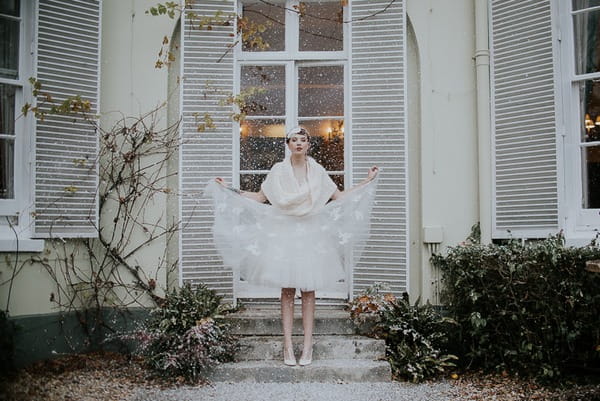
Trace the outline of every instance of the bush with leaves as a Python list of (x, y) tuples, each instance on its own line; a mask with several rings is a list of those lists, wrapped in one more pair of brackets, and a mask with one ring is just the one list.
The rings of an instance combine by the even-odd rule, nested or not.
[(600, 249), (593, 243), (589, 246), (580, 248), (566, 247), (561, 235), (544, 240), (524, 243), (515, 239), (502, 244), (481, 245), (475, 240), (449, 249), (447, 255), (434, 255), (432, 262), (442, 270), (445, 286), (443, 300), (451, 316), (459, 323), (460, 331), (457, 341), (457, 352), (468, 367), (532, 375), (549, 380), (574, 368), (586, 370), (600, 368), (600, 274), (586, 269), (586, 262), (600, 259)]
[(428, 303), (421, 306), (419, 299), (413, 306), (409, 302), (408, 297), (397, 298), (392, 294), (385, 291), (387, 286), (377, 283), (352, 300), (350, 304), (351, 316), (360, 331), (364, 333), (369, 330), (371, 335), (385, 339), (388, 359), (391, 365), (394, 376), (415, 382), (419, 382), (446, 372), (447, 369), (455, 366), (454, 361), (458, 358), (445, 352), (451, 330), (454, 325), (453, 321), (440, 315), (436, 309)]
[(237, 348), (237, 339), (230, 334), (228, 325), (222, 321), (223, 314), (231, 311), (231, 307), (221, 303), (222, 298), (204, 285), (199, 285), (194, 288), (187, 282), (179, 291), (174, 290), (166, 296), (163, 303), (151, 312), (150, 317), (144, 326), (132, 333), (120, 336), (123, 340), (134, 340), (136, 344), (135, 353), (140, 354), (151, 369), (165, 377), (182, 377), (191, 382), (201, 379), (216, 364), (232, 360)]

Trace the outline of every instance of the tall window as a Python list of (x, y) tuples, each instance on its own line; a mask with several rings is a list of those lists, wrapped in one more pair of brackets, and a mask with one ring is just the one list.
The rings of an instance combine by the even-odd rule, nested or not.
[(308, 129), (312, 137), (310, 154), (326, 168), (338, 186), (344, 187), (344, 146), (347, 61), (343, 19), (345, 11), (339, 0), (291, 1), (241, 1), (239, 9), (243, 18), (241, 25), (245, 40), (237, 47), (236, 56), (239, 90), (245, 100), (243, 112), (246, 116), (239, 126), (239, 160), (240, 188), (257, 191), (271, 166), (285, 156), (285, 133), (293, 127), (299, 125)]
[(17, 131), (15, 126), (16, 112), (18, 105), (17, 94), (20, 94), (22, 87), (20, 69), (20, 44), (22, 40), (21, 35), (22, 26), (20, 5), (18, 0), (0, 2), (0, 199), (6, 205), (10, 203), (6, 201), (15, 200), (15, 150), (17, 139)]
[(574, 62), (574, 72), (572, 84), (577, 94), (576, 102), (579, 106), (578, 133), (577, 147), (580, 161), (580, 180), (579, 184), (581, 189), (580, 206), (584, 211), (590, 209), (600, 209), (600, 0), (573, 0), (571, 14), (573, 30)]

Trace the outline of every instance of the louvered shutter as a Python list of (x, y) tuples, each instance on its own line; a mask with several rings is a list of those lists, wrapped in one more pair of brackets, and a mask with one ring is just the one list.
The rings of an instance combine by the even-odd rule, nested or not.
[(368, 1), (364, 0), (351, 2), (352, 14), (351, 106), (352, 118), (352, 175), (355, 183), (363, 180), (369, 167), (376, 164), (383, 169), (381, 176), (372, 218), (371, 237), (360, 261), (355, 268), (353, 279), (353, 292), (357, 294), (375, 282), (388, 282), (396, 294), (407, 290), (407, 235), (408, 231), (407, 210), (407, 145), (406, 100), (406, 33), (405, 1), (397, 1), (391, 4), (388, 0)]
[(511, 236), (535, 238), (557, 233), (559, 227), (558, 212), (557, 155), (554, 65), (551, 0), (492, 0), (491, 5), (492, 27), (491, 31), (492, 47), (492, 77), (494, 129), (493, 133), (494, 153), (494, 236), (498, 238)]
[[(203, 17), (213, 17), (219, 12), (227, 16), (235, 12), (235, 0), (193, 1), (193, 9), (187, 9), (183, 19), (182, 50), (183, 63), (182, 144), (180, 156), (181, 171), (180, 184), (183, 195), (181, 203), (182, 230), (181, 235), (180, 276), (183, 281), (194, 283), (204, 283), (227, 297), (232, 297), (233, 278), (230, 270), (226, 270), (214, 247), (211, 230), (213, 216), (210, 202), (200, 195), (209, 179), (219, 176), (231, 183), (233, 170), (233, 128), (229, 109), (218, 102), (233, 92), (233, 54), (228, 49), (233, 42), (234, 26), (214, 25), (211, 30), (198, 29), (198, 20)], [(201, 132), (196, 129), (208, 112), (217, 128)]]
[[(97, 235), (97, 169), (98, 139), (93, 125), (79, 118), (50, 114), (36, 124), (35, 148), (36, 155), (35, 180), (35, 236), (40, 237), (92, 237)], [(42, 92), (50, 94), (54, 103), (61, 103), (70, 96), (78, 95), (91, 102), (91, 116), (98, 114), (99, 86), (99, 66), (101, 2), (97, 0), (39, 0), (37, 19), (37, 78), (42, 84)], [(49, 110), (43, 104), (45, 95), (38, 97), (38, 104), (42, 109)]]

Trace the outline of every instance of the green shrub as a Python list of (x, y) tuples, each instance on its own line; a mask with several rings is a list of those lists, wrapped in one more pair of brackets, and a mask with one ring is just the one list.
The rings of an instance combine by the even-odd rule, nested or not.
[(583, 248), (566, 247), (561, 235), (544, 240), (526, 243), (514, 240), (501, 244), (481, 245), (474, 242), (451, 248), (446, 256), (434, 255), (431, 261), (441, 269), (445, 285), (443, 300), (450, 314), (460, 327), (456, 351), (464, 363), (472, 367), (526, 374), (548, 379), (564, 373), (574, 368), (600, 368), (600, 274), (586, 271), (586, 261), (600, 259), (600, 250), (593, 244)]
[(221, 319), (223, 313), (230, 311), (229, 306), (221, 304), (222, 298), (202, 284), (194, 288), (187, 284), (178, 291), (175, 290), (166, 296), (162, 305), (151, 311), (150, 318), (141, 328), (132, 333), (120, 336), (121, 339), (136, 341), (135, 352), (143, 357), (147, 365), (156, 372), (165, 377), (182, 377), (191, 382), (197, 381), (218, 363), (231, 361), (237, 348), (237, 339), (229, 333), (229, 327)]
[(448, 335), (453, 324), (451, 320), (443, 317), (429, 304), (421, 305), (418, 299), (414, 305), (410, 304), (407, 297), (401, 299), (382, 291), (384, 287), (380, 284), (376, 284), (351, 302), (351, 317), (362, 332), (367, 328), (373, 336), (385, 339), (386, 343), (387, 358), (391, 365), (394, 376), (415, 382), (419, 382), (446, 372), (446, 369), (455, 366), (454, 361), (456, 357), (445, 352), (448, 341)]

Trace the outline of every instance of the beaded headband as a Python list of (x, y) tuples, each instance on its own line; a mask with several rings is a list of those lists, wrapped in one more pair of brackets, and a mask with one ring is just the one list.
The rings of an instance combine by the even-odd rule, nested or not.
[(294, 128), (293, 128), (289, 131), (288, 132), (286, 136), (286, 140), (288, 140), (295, 135), (303, 135), (310, 139), (310, 133), (304, 128), (300, 127), (296, 127)]

